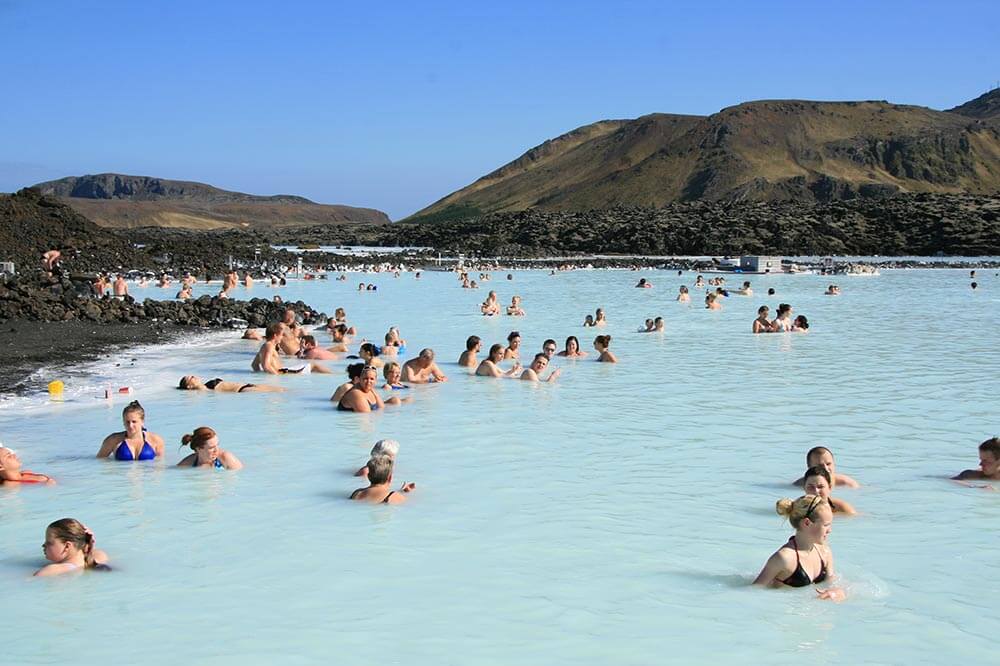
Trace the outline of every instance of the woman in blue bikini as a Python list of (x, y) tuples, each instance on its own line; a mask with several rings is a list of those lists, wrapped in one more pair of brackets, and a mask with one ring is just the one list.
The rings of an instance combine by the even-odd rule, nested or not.
[(125, 428), (124, 432), (115, 432), (105, 438), (97, 455), (98, 459), (113, 456), (115, 460), (123, 461), (152, 460), (163, 455), (164, 447), (164, 441), (160, 436), (152, 432), (147, 431), (144, 426), (144, 409), (138, 401), (132, 401), (123, 409), (123, 423)]

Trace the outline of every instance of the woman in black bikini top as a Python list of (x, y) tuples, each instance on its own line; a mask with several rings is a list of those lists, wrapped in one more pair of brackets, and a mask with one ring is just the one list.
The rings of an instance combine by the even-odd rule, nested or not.
[(210, 390), (218, 392), (240, 393), (247, 392), (281, 392), (285, 390), (283, 387), (245, 383), (232, 382), (217, 378), (204, 382), (197, 376), (193, 375), (187, 375), (182, 377), (179, 383), (180, 390)]
[(369, 460), (366, 466), (368, 480), (370, 484), (368, 487), (356, 489), (349, 497), (350, 500), (384, 504), (396, 504), (404, 502), (407, 494), (414, 489), (415, 483), (406, 483), (397, 491), (389, 490), (392, 480), (392, 475), (394, 459), (387, 455), (376, 455)]
[[(778, 501), (776, 508), (779, 515), (787, 516), (796, 533), (770, 557), (753, 584), (771, 587), (803, 587), (824, 582), (833, 577), (833, 556), (827, 544), (827, 537), (830, 532), (834, 513), (827, 500), (818, 495), (806, 495), (795, 500), (783, 499)], [(840, 601), (846, 597), (842, 589), (829, 588), (822, 590), (817, 589), (820, 598)]]

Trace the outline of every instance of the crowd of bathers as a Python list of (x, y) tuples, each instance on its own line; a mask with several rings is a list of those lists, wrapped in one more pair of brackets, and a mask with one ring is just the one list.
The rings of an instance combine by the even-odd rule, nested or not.
[[(834, 556), (827, 540), (835, 513), (850, 516), (858, 513), (852, 504), (833, 494), (836, 489), (855, 489), (861, 484), (837, 470), (831, 449), (819, 445), (806, 452), (806, 472), (794, 483), (805, 490), (800, 498), (778, 500), (775, 510), (789, 521), (795, 532), (767, 561), (753, 584), (774, 587), (801, 587), (834, 581)], [(430, 348), (421, 349), (412, 359), (399, 363), (407, 348), (398, 328), (390, 327), (379, 346), (364, 339), (357, 347), (357, 362), (346, 365), (347, 381), (337, 387), (330, 399), (339, 412), (372, 412), (411, 401), (406, 392), (413, 385), (448, 381)], [(321, 361), (336, 360), (349, 353), (357, 329), (348, 323), (345, 310), (337, 308), (333, 316), (322, 326), (307, 333), (292, 310), (286, 310), (281, 320), (268, 325), (263, 335), (249, 328), (243, 338), (263, 341), (251, 363), (252, 371), (272, 375), (333, 372)], [(470, 335), (457, 363), (473, 376), (551, 382), (559, 376), (559, 368), (543, 376), (553, 357), (581, 358), (588, 356), (575, 335), (567, 336), (562, 352), (553, 338), (545, 339), (526, 367), (522, 365), (521, 334), (515, 330), (506, 337), (506, 344), (494, 343), (485, 358), (478, 357), (483, 345), (480, 336)], [(107, 553), (97, 548), (94, 534), (77, 520), (68, 518), (51, 523), (46, 529), (43, 551), (48, 563), (35, 573), (41, 577), (94, 569), (109, 570)], [(146, 428), (144, 407), (134, 400), (122, 410), (123, 430), (104, 437), (96, 456), (127, 462), (152, 460), (164, 457), (165, 439)], [(350, 500), (386, 504), (402, 504), (416, 487), (411, 481), (393, 489), (393, 474), (400, 443), (386, 439), (377, 441), (367, 462), (356, 472), (369, 483), (348, 495)], [(176, 466), (235, 471), (244, 466), (236, 454), (221, 447), (217, 432), (204, 425), (180, 437), (181, 445), (191, 450)], [(965, 470), (953, 478), (956, 482), (977, 487), (976, 481), (1000, 481), (1000, 439), (993, 437), (979, 445), (979, 469)], [(206, 381), (191, 373), (180, 378), (179, 389), (236, 393), (281, 392), (284, 387), (214, 378)], [(45, 474), (23, 469), (15, 451), (0, 445), (0, 484), (55, 484), (55, 480)], [(794, 332), (809, 326), (803, 317), (791, 321), (792, 307), (781, 303), (776, 319), (770, 321), (766, 305), (759, 308), (752, 332)], [(596, 361), (618, 362), (610, 350), (611, 335), (595, 336)], [(840, 587), (816, 588), (820, 599), (842, 600), (846, 593)], [(607, 326), (606, 314), (600, 309), (585, 318), (584, 327)], [(664, 331), (662, 316), (647, 321), (641, 332)], [(482, 306), (483, 314), (499, 314), (494, 291)], [(515, 295), (506, 314), (524, 316), (520, 298)], [(677, 301), (689, 302), (688, 289), (682, 286)], [(747, 280), (736, 294), (753, 295)], [(329, 345), (321, 346), (316, 335), (330, 336)], [(284, 358), (299, 359), (293, 367), (285, 367)], [(826, 293), (838, 296), (840, 289), (832, 284)], [(713, 278), (712, 285), (721, 288), (723, 278)], [(652, 288), (645, 279), (637, 287)], [(705, 285), (700, 275), (694, 286)]]

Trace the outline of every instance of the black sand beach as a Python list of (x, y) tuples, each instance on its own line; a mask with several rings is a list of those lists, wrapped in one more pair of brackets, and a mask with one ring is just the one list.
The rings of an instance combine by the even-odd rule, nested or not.
[(37, 379), (37, 386), (26, 381), (38, 368), (45, 366), (63, 366), (120, 355), (125, 362), (129, 362), (128, 351), (131, 346), (169, 342), (185, 332), (192, 334), (194, 330), (156, 322), (147, 322), (135, 324), (105, 324), (76, 320), (61, 322), (45, 322), (18, 320), (8, 320), (0, 323), (0, 394), (15, 394), (44, 389), (47, 382), (57, 377)]

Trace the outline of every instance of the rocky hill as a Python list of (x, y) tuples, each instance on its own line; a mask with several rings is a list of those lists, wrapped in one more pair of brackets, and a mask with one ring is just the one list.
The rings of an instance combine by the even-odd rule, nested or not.
[[(742, 201), (728, 202), (708, 201), (676, 202), (660, 208), (618, 207), (581, 212), (531, 210), (499, 213), (463, 220), (441, 220), (433, 224), (401, 222), (388, 227), (358, 225), (296, 230), (296, 238), (324, 244), (394, 245), (428, 247), (447, 252), (461, 252), (487, 257), (541, 257), (577, 254), (716, 255), (763, 254), (796, 255), (912, 255), (929, 256), (937, 254), (975, 256), (1000, 254), (1000, 196), (937, 194), (902, 194), (886, 198), (859, 198), (818, 203), (793, 201), (768, 202)], [(271, 232), (271, 242), (288, 242), (279, 229)]]
[(706, 117), (653, 114), (633, 120), (604, 121), (575, 130), (530, 150), (521, 157), (411, 216), (407, 221), (438, 221), (520, 210), (583, 211), (621, 206), (659, 207), (682, 201), (787, 201), (820, 202), (912, 192), (986, 194), (1000, 192), (1000, 116), (996, 114), (1000, 93), (995, 91), (947, 112), (880, 101), (848, 102), (820, 102), (789, 100), (747, 102)]
[(66, 178), (42, 183), (35, 186), (42, 194), (57, 197), (100, 226), (123, 228), (154, 226), (208, 230), (213, 229), (285, 227), (303, 225), (329, 225), (350, 222), (384, 224), (389, 222), (388, 215), (375, 209), (319, 204), (302, 197), (287, 195), (261, 196), (223, 190), (206, 184), (149, 177), (117, 174), (100, 174)]
[(977, 98), (959, 106), (949, 109), (949, 112), (980, 119), (1000, 117), (1000, 88), (996, 88), (984, 94)]

